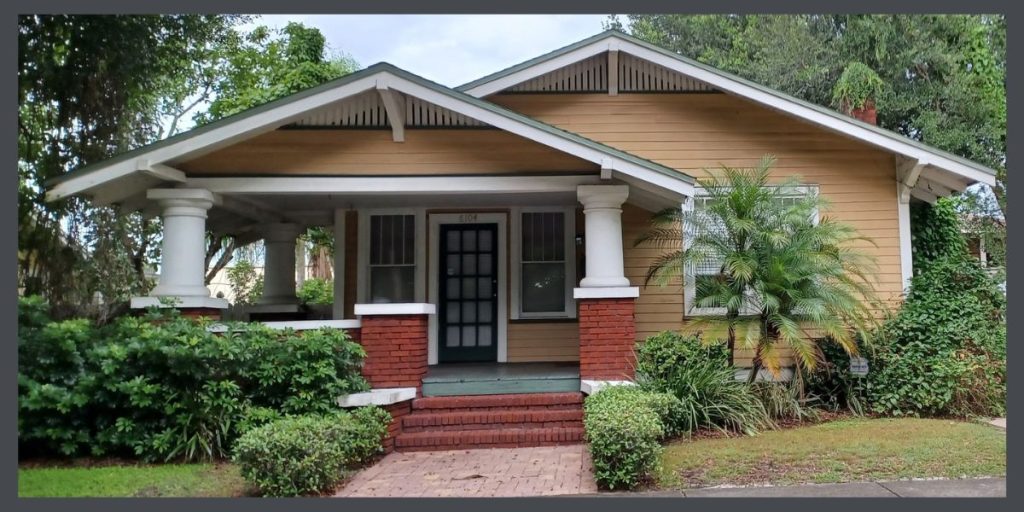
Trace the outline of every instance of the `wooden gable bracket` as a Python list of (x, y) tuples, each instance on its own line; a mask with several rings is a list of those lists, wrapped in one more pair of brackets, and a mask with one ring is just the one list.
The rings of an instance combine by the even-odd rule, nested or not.
[(601, 163), (600, 174), (600, 180), (609, 180), (613, 177), (613, 172), (612, 163), (607, 159), (602, 159)]
[(162, 164), (151, 164), (149, 160), (141, 159), (136, 162), (136, 168), (142, 176), (130, 176), (122, 178), (120, 186), (109, 186), (100, 188), (92, 196), (92, 204), (96, 206), (107, 206), (123, 202), (140, 193), (144, 193), (148, 188), (154, 188), (158, 186), (153, 180), (159, 180), (174, 183), (183, 183), (187, 180), (185, 173), (178, 169)]
[(379, 94), (386, 111), (388, 121), (392, 128), (393, 142), (404, 142), (405, 110), (405, 100), (401, 93), (392, 89), (385, 83), (378, 81), (376, 85), (376, 89)]
[(617, 44), (610, 44), (608, 53), (607, 70), (608, 92), (609, 96), (614, 96), (618, 95), (619, 84), (618, 61), (619, 52)]
[[(899, 201), (904, 204), (908, 203), (912, 195), (919, 198), (933, 203), (937, 197), (915, 190), (922, 172), (929, 163), (906, 157), (898, 154), (895, 158), (897, 177)], [(922, 195), (931, 197), (920, 197)]]

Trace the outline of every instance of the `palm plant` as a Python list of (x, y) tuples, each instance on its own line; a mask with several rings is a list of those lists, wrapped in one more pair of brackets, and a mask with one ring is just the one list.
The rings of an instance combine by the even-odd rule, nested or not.
[[(805, 194), (795, 176), (773, 186), (768, 178), (775, 159), (766, 155), (755, 169), (722, 168), (718, 176), (707, 171), (708, 177), (697, 182), (704, 189), (703, 208), (670, 208), (653, 215), (652, 226), (635, 244), (666, 249), (647, 270), (646, 282), (663, 285), (683, 279), (695, 289), (692, 308), (716, 308), (725, 314), (700, 317), (688, 324), (688, 329), (724, 328), (731, 353), (738, 345), (755, 352), (749, 381), (753, 382), (763, 367), (778, 375), (780, 370), (780, 347), (790, 346), (797, 359), (797, 371), (814, 369), (822, 354), (816, 339), (833, 338), (848, 354), (857, 354), (857, 338), (866, 342), (875, 323), (873, 287), (868, 277), (875, 264), (871, 258), (851, 246), (858, 241), (870, 241), (850, 227), (826, 216), (816, 219), (828, 203), (816, 194)], [(695, 269), (712, 264), (718, 271), (697, 275)]]

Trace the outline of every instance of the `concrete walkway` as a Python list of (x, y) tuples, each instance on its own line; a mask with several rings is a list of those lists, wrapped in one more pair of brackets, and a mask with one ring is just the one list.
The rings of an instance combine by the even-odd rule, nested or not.
[(814, 484), (787, 486), (757, 487), (728, 487), (693, 489), (678, 491), (664, 491), (629, 493), (608, 493), (590, 494), (588, 497), (730, 497), (832, 497), (840, 498), (857, 497), (1006, 497), (1006, 478), (981, 478), (979, 479), (954, 479), (828, 484)]
[(389, 454), (376, 464), (356, 474), (336, 495), (340, 497), (496, 497), (573, 495), (597, 492), (592, 472), (590, 457), (585, 445), (570, 445), (527, 448), (508, 448), (396, 453)]
[(1002, 418), (995, 418), (989, 421), (989, 424), (1000, 428), (1006, 431), (1007, 425), (1005, 416)]

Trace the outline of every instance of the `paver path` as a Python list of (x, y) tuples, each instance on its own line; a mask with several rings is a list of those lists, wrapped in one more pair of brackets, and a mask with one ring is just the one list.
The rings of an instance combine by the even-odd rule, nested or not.
[(585, 445), (571, 445), (524, 448), (508, 448), (396, 453), (389, 454), (376, 464), (358, 473), (336, 494), (340, 497), (500, 497), (584, 494), (598, 492), (593, 477), (591, 461)]

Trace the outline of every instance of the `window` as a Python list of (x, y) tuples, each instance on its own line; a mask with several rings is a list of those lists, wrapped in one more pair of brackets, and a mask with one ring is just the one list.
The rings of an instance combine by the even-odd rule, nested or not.
[(514, 318), (540, 318), (571, 317), (575, 315), (575, 306), (572, 300), (571, 290), (575, 280), (574, 247), (574, 218), (572, 209), (526, 210), (518, 213), (516, 234), (519, 244), (513, 277), (515, 288), (513, 299), (517, 301)]
[[(712, 307), (706, 308), (694, 307), (696, 284), (705, 279), (712, 279), (720, 273), (724, 262), (721, 258), (709, 257), (700, 263), (690, 267), (684, 282), (684, 302), (686, 316), (708, 316), (723, 315), (727, 312), (725, 308)], [(791, 203), (808, 194), (817, 194), (817, 186), (806, 186), (794, 188), (794, 194), (781, 197), (783, 203)], [(698, 189), (694, 198), (688, 203), (697, 216), (701, 216), (710, 199)], [(707, 228), (714, 230), (723, 230), (724, 228), (717, 220), (711, 217), (704, 217)], [(683, 234), (687, 239), (691, 239), (695, 233), (692, 226)], [(817, 223), (819, 213), (815, 210), (813, 222)], [(754, 311), (741, 311), (741, 314), (752, 314)]]
[(369, 303), (406, 303), (415, 302), (416, 263), (415, 233), (416, 229), (415, 215), (404, 214), (400, 215), (369, 215)]

